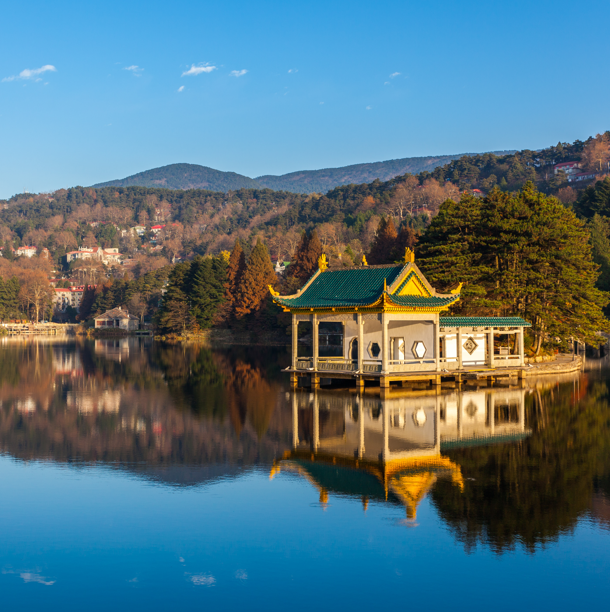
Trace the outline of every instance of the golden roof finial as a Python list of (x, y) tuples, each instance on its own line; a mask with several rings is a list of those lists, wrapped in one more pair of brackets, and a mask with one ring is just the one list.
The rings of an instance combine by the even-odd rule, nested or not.
[(415, 259), (415, 254), (413, 250), (408, 247), (406, 247), (405, 251), (404, 262), (405, 264), (410, 263), (414, 263)]
[(463, 286), (463, 282), (460, 282), (457, 288), (454, 289), (449, 292), (452, 294), (460, 294), (461, 290)]
[(362, 260), (362, 265), (364, 266), (368, 266), (368, 263), (366, 259), (366, 257), (363, 253)]
[(328, 262), (325, 254), (323, 254), (319, 257), (318, 261), (318, 265), (321, 272), (325, 271), (328, 267)]
[(387, 290), (387, 280), (388, 279), (384, 278), (384, 292), (388, 291)]
[(269, 290), (272, 296), (275, 297), (279, 296), (279, 292), (275, 291), (271, 285), (268, 285)]

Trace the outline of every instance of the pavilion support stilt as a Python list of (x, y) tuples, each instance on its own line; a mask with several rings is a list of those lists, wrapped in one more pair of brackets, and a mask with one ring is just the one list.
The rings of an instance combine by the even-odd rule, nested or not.
[(360, 377), (359, 377), (357, 378), (356, 379), (356, 385), (357, 389), (363, 390), (365, 387), (365, 382), (364, 378)]
[(311, 384), (311, 388), (314, 389), (318, 389), (320, 385), (320, 377), (316, 374), (312, 374), (310, 377)]
[(379, 378), (380, 382), (380, 388), (390, 388), (390, 379), (384, 376), (383, 376)]
[(292, 388), (297, 388), (299, 379), (298, 375), (293, 373), (293, 374), (290, 375), (290, 384)]

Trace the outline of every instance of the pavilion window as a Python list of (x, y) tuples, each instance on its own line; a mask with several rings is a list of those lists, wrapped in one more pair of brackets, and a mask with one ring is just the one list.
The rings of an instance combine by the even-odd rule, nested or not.
[(343, 323), (339, 322), (320, 322), (318, 327), (319, 349), (319, 357), (342, 357), (344, 353), (343, 351), (344, 341), (344, 332)]
[(377, 359), (381, 353), (381, 349), (380, 345), (376, 342), (372, 342), (369, 347), (369, 352), (371, 356), (371, 357)]

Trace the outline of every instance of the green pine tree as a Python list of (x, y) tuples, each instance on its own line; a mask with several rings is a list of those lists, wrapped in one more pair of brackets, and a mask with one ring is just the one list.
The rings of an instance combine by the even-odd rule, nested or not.
[(454, 312), (471, 315), (522, 316), (531, 322), (537, 354), (545, 340), (575, 338), (597, 346), (601, 341), (598, 332), (609, 328), (602, 311), (609, 301), (608, 296), (595, 286), (600, 271), (592, 257), (589, 234), (583, 224), (555, 198), (539, 193), (530, 181), (520, 192), (509, 194), (494, 188), (483, 200), (464, 195), (458, 203), (446, 202), (422, 238), (420, 245), (419, 262), (431, 282), (447, 288), (460, 282), (466, 283)]
[(188, 294), (190, 305), (190, 313), (197, 322), (201, 329), (207, 329), (211, 327), (218, 309), (224, 299), (224, 283), (226, 276), (227, 265), (223, 257), (196, 257), (191, 263), (188, 284)]

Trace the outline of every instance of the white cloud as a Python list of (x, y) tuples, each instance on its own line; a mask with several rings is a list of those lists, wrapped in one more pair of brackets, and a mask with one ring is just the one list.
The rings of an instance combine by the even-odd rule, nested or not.
[(243, 70), (235, 70), (231, 71), (230, 75), (236, 77), (240, 77), (244, 75), (249, 71), (245, 69), (241, 69)]
[(216, 579), (212, 575), (208, 574), (201, 575), (194, 575), (190, 577), (191, 582), (195, 585), (200, 586), (205, 586), (210, 587), (215, 585)]
[(54, 580), (52, 581), (47, 580), (43, 577), (38, 574), (28, 572), (24, 572), (19, 575), (24, 581), (26, 583), (33, 582), (42, 584), (48, 586), (52, 585), (56, 582)]
[(400, 76), (401, 73), (399, 72), (395, 72), (388, 76), (391, 78), (394, 78), (398, 76)]
[(294, 73), (298, 72), (298, 69), (290, 69), (289, 68), (288, 73)]
[(184, 86), (180, 86), (177, 91), (179, 92), (183, 92), (185, 88)]
[(371, 110), (372, 108), (372, 106), (366, 106), (366, 110)]
[(141, 76), (141, 74), (140, 74), (144, 69), (136, 65), (132, 65), (124, 68), (123, 69), (131, 72), (136, 76)]
[(235, 578), (241, 580), (247, 580), (248, 578), (246, 571), (242, 570), (237, 570), (235, 573)]
[(40, 80), (39, 75), (49, 71), (56, 72), (56, 68), (52, 65), (45, 65), (40, 68), (36, 69), (25, 69), (19, 73), (19, 75), (12, 76), (6, 77), (2, 79), (3, 82), (7, 82), (17, 80)]
[(209, 73), (216, 69), (216, 66), (212, 66), (207, 63), (205, 64), (201, 64), (197, 66), (194, 64), (192, 64), (190, 69), (182, 73), (181, 77), (188, 76), (196, 76), (202, 73)]
[(384, 85), (389, 85), (390, 83), (391, 82), (388, 81), (384, 82)]

